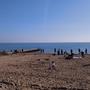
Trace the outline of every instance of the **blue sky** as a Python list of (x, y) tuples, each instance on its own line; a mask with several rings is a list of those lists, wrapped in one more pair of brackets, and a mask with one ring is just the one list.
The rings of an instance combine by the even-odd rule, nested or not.
[(90, 0), (0, 0), (0, 42), (90, 42)]

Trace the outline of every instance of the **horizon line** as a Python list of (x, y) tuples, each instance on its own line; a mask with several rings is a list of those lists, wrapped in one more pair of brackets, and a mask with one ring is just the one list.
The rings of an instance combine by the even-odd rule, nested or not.
[(81, 42), (77, 41), (79, 42), (0, 42), (1, 43), (90, 43), (90, 42)]

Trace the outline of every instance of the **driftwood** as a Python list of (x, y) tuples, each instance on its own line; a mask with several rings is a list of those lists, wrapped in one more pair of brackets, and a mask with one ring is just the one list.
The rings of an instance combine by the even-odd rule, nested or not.
[(83, 67), (85, 67), (90, 66), (90, 64), (87, 64), (83, 65)]

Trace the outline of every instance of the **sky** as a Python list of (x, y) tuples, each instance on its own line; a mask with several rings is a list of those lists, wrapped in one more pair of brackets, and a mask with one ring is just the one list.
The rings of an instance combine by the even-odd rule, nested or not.
[(0, 42), (90, 42), (90, 0), (0, 0)]

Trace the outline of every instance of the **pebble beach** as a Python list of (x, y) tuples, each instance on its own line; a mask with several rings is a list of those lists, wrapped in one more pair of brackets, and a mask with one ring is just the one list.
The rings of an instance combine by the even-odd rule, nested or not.
[[(44, 54), (36, 53), (38, 54), (26, 53), (17, 53), (19, 54), (5, 55), (1, 55), (0, 58), (0, 90), (90, 90), (90, 55), (85, 55), (85, 57), (83, 58), (76, 58), (68, 60), (65, 59), (63, 55), (56, 55), (48, 54)], [(49, 69), (49, 63), (52, 61), (54, 61), (56, 65), (55, 70), (51, 69)]]

